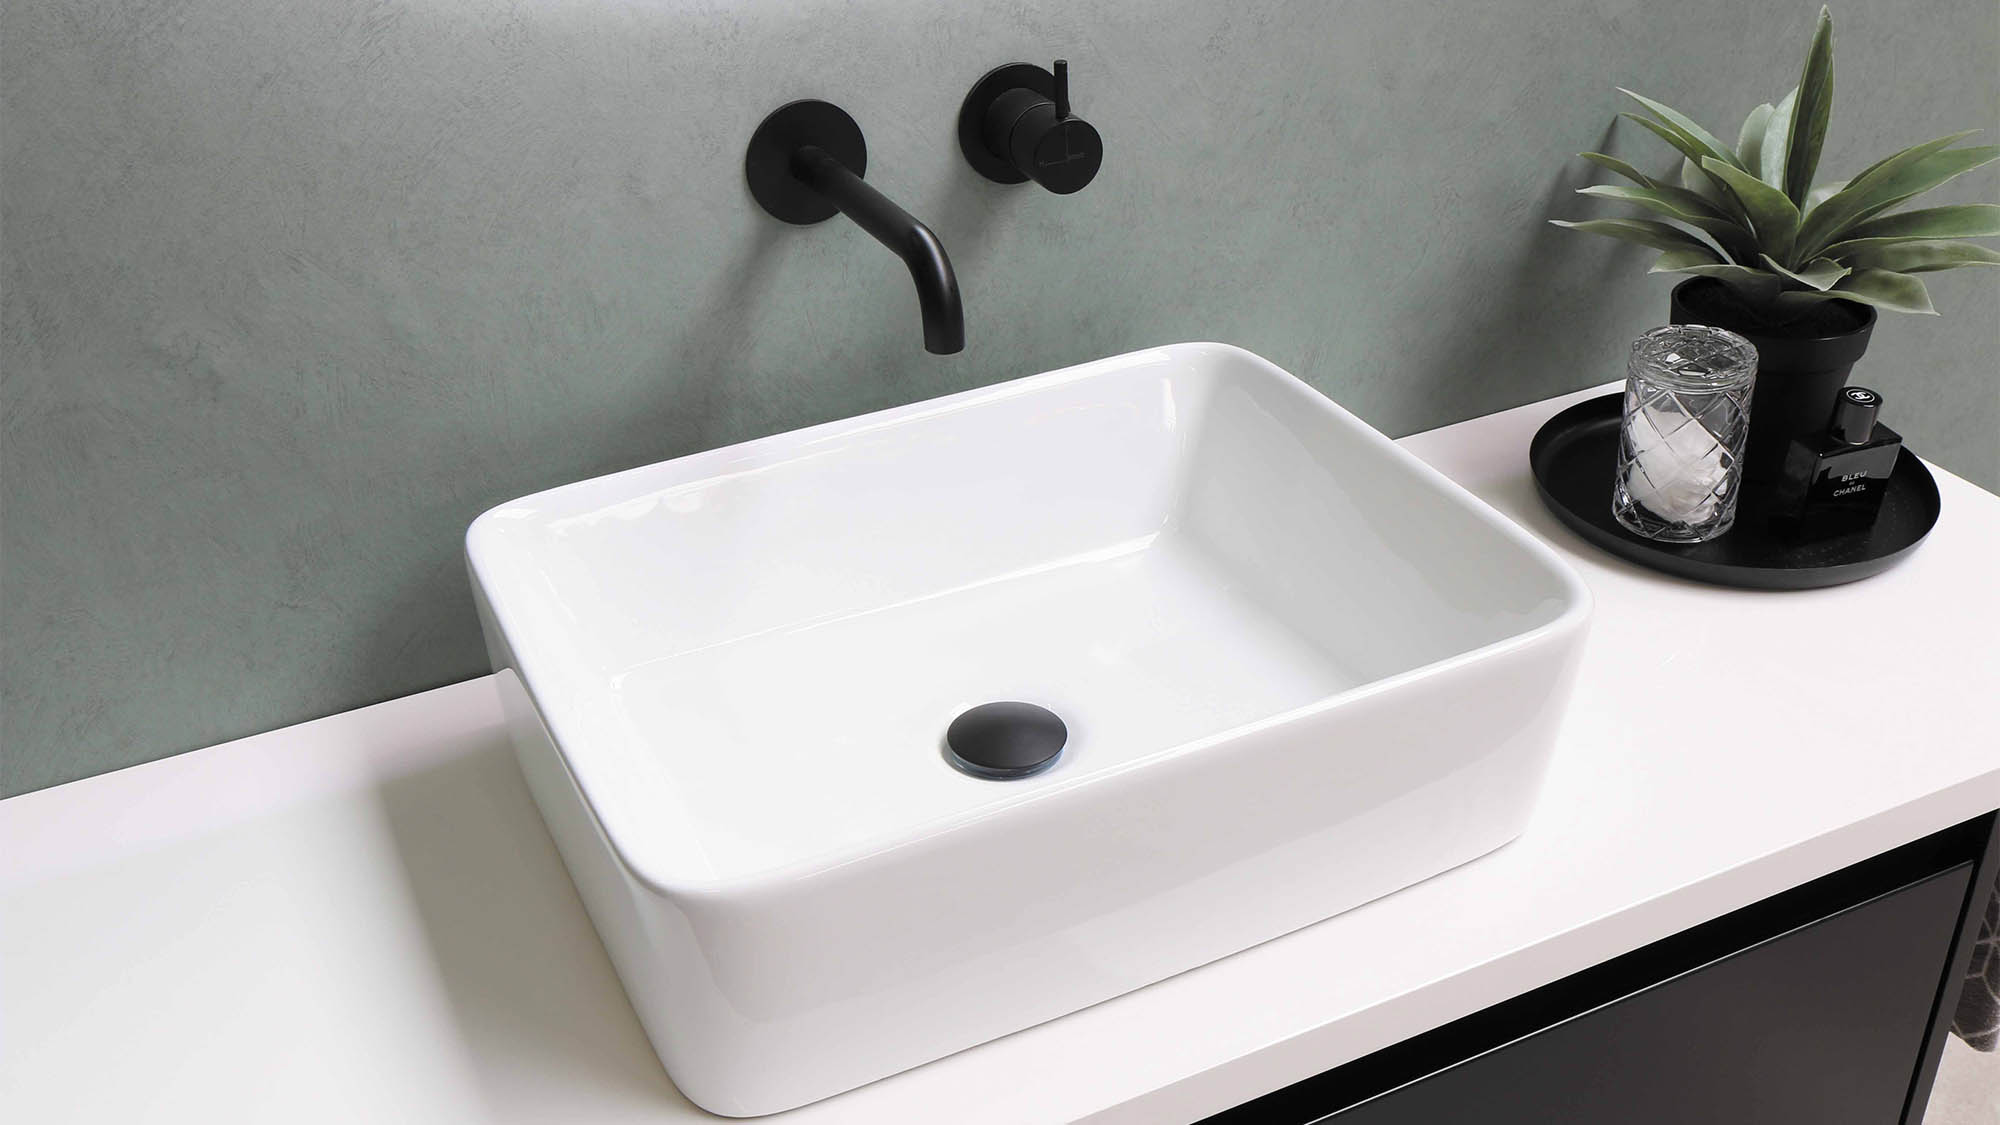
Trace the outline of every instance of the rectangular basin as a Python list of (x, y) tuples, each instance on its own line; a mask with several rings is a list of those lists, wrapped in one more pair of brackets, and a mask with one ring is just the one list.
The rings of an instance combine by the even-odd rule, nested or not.
[[(1291, 375), (1247, 351), (1213, 343), (1151, 349), (568, 485), (491, 509), (467, 533), (468, 563), (524, 776), (665, 1068), (689, 1099), (720, 1115), (753, 1116), (798, 1106), (1135, 989), (1336, 914), (1493, 850), (1518, 834), (1529, 817), (1586, 627), (1590, 601), (1578, 577), (1545, 546)], [(1028, 700), (1060, 715), (1069, 739), (1052, 769), (1012, 781), (971, 777), (948, 761), (943, 733), (970, 706)]]

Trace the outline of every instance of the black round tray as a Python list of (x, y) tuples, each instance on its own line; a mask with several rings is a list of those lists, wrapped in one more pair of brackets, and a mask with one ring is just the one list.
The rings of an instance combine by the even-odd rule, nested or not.
[(1924, 464), (1906, 448), (1900, 452), (1876, 522), (1868, 529), (1832, 538), (1800, 542), (1771, 531), (1768, 516), (1746, 496), (1733, 529), (1716, 539), (1694, 544), (1663, 544), (1633, 534), (1617, 523), (1611, 512), (1622, 395), (1614, 393), (1577, 404), (1555, 415), (1538, 431), (1530, 447), (1531, 469), (1543, 502), (1567, 526), (1601, 549), (1652, 569), (1712, 584), (1763, 589), (1802, 589), (1836, 585), (1872, 576), (1894, 565), (1921, 543), (1939, 518), (1940, 502), (1936, 484)]

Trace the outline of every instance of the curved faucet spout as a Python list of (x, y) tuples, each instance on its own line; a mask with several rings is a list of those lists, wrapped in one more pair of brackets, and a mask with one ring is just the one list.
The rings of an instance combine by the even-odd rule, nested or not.
[(963, 312), (958, 286), (949, 259), (934, 232), (868, 184), (832, 155), (815, 145), (798, 147), (791, 160), (792, 173), (825, 197), (873, 237), (896, 253), (905, 263), (915, 284), (922, 316), (925, 348), (933, 354), (955, 354), (964, 348)]

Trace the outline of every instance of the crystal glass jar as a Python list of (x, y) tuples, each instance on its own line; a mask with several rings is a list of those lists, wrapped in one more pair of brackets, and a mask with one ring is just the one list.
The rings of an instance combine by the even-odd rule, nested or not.
[(1753, 345), (1735, 333), (1708, 326), (1679, 325), (1651, 330), (1633, 343), (1629, 359), (1612, 510), (1619, 524), (1637, 535), (1664, 542), (1695, 543), (1725, 534), (1735, 521), (1758, 355)]

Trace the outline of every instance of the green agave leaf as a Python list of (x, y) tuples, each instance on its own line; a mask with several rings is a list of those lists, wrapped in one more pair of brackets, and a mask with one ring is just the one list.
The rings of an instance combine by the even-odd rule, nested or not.
[(1945, 147), (1966, 133), (1912, 147), (1871, 167), (1807, 215), (1797, 236), (1800, 250), (1813, 255), (1826, 245), (1841, 239), (1850, 227), (1908, 199), (2000, 157), (2000, 149), (1990, 146), (1949, 149)]
[(1841, 281), (1832, 292), (1888, 310), (1932, 315), (1936, 313), (1923, 282), (1914, 277), (1881, 269), (1861, 269)]
[(1580, 221), (1549, 220), (1553, 225), (1611, 237), (1663, 250), (1703, 253), (1713, 262), (1720, 263), (1724, 260), (1713, 248), (1693, 235), (1662, 221), (1642, 219), (1599, 219)]
[(1918, 150), (1924, 150), (1925, 154), (1943, 149), (1960, 140), (1975, 134), (1980, 130), (1966, 130), (1895, 153), (1872, 164), (1853, 177), (1849, 182), (1857, 182), (1894, 161), (1898, 161)]
[(1848, 240), (1884, 238), (1958, 238), (2000, 236), (2000, 204), (1964, 204), (1921, 209), (1876, 218), (1853, 227), (1848, 233)]
[(1636, 101), (1653, 114), (1671, 130), (1695, 147), (1695, 152), (1683, 146), (1682, 151), (1691, 158), (1698, 159), (1703, 156), (1709, 156), (1733, 164), (1736, 158), (1733, 150), (1695, 121), (1671, 107), (1621, 87), (1619, 91)]
[(1718, 209), (1739, 219), (1745, 227), (1749, 227), (1749, 220), (1735, 200), (1726, 190), (1718, 179), (1703, 171), (1694, 161), (1683, 159), (1679, 176), (1683, 188), (1695, 194)]
[(1577, 190), (1581, 194), (1644, 206), (1683, 221), (1692, 222), (1699, 219), (1727, 219), (1723, 212), (1693, 192), (1668, 186), (1653, 188), (1636, 188), (1617, 185), (1593, 185)]
[(1681, 273), (1715, 278), (1724, 282), (1758, 303), (1768, 303), (1780, 293), (1783, 282), (1777, 275), (1758, 269), (1717, 261), (1712, 254), (1706, 256), (1690, 251), (1666, 251), (1661, 254), (1649, 271), (1653, 273)]
[(1740, 131), (1736, 151), (1738, 164), (1751, 173), (1762, 177), (1762, 148), (1771, 117), (1776, 109), (1771, 103), (1764, 103), (1754, 108), (1746, 118)]
[(1851, 300), (1891, 311), (1936, 315), (1925, 287), (1918, 278), (1897, 272), (1879, 269), (1861, 269), (1841, 280), (1831, 291), (1796, 291), (1780, 294), (1774, 301), (1780, 309), (1798, 309), (1814, 301), (1838, 299)]
[(1814, 208), (1847, 187), (1849, 181), (1837, 181), (1815, 186), (1808, 194), (1806, 209), (1808, 213)]
[(1830, 288), (1853, 272), (1852, 268), (1846, 264), (1827, 258), (1816, 258), (1803, 269), (1798, 271), (1794, 275), (1813, 287), (1823, 289)]
[(1646, 116), (1629, 112), (1621, 112), (1619, 116), (1640, 125), (1666, 141), (1690, 160), (1697, 160), (1704, 156), (1716, 155), (1704, 145), (1687, 134)]
[(1795, 271), (1787, 268), (1768, 255), (1762, 255), (1762, 261), (1772, 271), (1815, 290), (1827, 290), (1852, 271), (1849, 267), (1825, 257), (1816, 259), (1805, 268)]
[(1859, 251), (1878, 249), (1884, 247), (1902, 245), (1916, 240), (1905, 236), (1890, 236), (1886, 237), (1856, 238), (1846, 239), (1825, 248), (1818, 256), (1840, 260), (1846, 260), (1851, 255)]
[(1822, 7), (1800, 78), (1791, 126), (1783, 187), (1786, 194), (1798, 208), (1805, 205), (1820, 158), (1830, 118), (1833, 90), (1832, 24), (1829, 9)]
[(1736, 219), (1726, 214), (1693, 192), (1665, 185), (1654, 188), (1633, 188), (1616, 185), (1595, 185), (1577, 190), (1581, 194), (1640, 206), (1702, 230), (1716, 240), (1728, 256), (1741, 261), (1755, 261), (1756, 243), (1751, 231)]
[(1842, 244), (1856, 247), (1843, 255), (1843, 260), (1856, 269), (1877, 269), (1906, 274), (1941, 271), (1968, 266), (2000, 266), (2000, 252), (1974, 243), (1945, 240), (1921, 240), (1869, 239), (1866, 245), (1857, 246), (1852, 242)]
[(1734, 196), (1749, 220), (1763, 251), (1773, 257), (1783, 259), (1791, 255), (1800, 222), (1800, 212), (1785, 193), (1743, 170), (1710, 158), (1702, 161), (1702, 169), (1723, 182)]
[(1586, 152), (1578, 155), (1592, 163), (1611, 171), (1645, 187), (1659, 187), (1661, 182), (1642, 172), (1632, 165), (1615, 157), (1600, 153)]
[(1838, 229), (1818, 235), (1823, 240), (1846, 238), (1854, 225), (1867, 221), (1959, 176), (2000, 159), (2000, 146), (1979, 146), (1937, 152), (1902, 170), (1901, 174), (1887, 176), (1881, 185), (1886, 195), (1861, 207), (1844, 230)]
[(1775, 187), (1781, 187), (1784, 179), (1785, 160), (1789, 149), (1791, 125), (1799, 89), (1793, 87), (1776, 105), (1767, 125), (1765, 136), (1760, 146), (1760, 166), (1752, 169), (1761, 179)]

